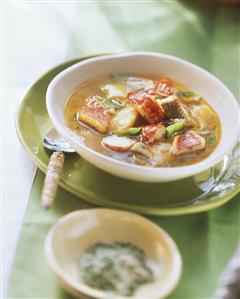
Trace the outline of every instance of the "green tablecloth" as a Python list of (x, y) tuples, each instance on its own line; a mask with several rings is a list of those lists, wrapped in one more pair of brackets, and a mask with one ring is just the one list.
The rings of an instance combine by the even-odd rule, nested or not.
[[(204, 213), (186, 216), (168, 217), (151, 217), (150, 219), (163, 227), (175, 240), (180, 250), (183, 257), (183, 274), (179, 285), (176, 291), (168, 298), (183, 299), (208, 299), (213, 298), (213, 294), (216, 286), (218, 277), (232, 254), (239, 239), (239, 231), (240, 223), (239, 219), (240, 207), (239, 202), (240, 198), (240, 194), (224, 206), (208, 213)], [(44, 210), (39, 207), (39, 203), (44, 175), (38, 170), (33, 186), (28, 207), (24, 221), (10, 284), (9, 294), (8, 298), (34, 298), (49, 299), (72, 298), (62, 291), (58, 286), (48, 269), (43, 253), (43, 247), (44, 239), (51, 225), (63, 215), (77, 209), (88, 208), (92, 205), (85, 203), (62, 189), (59, 190), (55, 206), (49, 211)]]
[[(240, 21), (238, 9), (210, 5), (210, 1), (170, 1), (157, 1), (141, 2), (135, 1), (84, 3), (77, 3), (78, 16), (74, 21), (74, 26), (69, 38), (69, 49), (66, 59), (77, 57), (83, 54), (90, 54), (104, 52), (115, 52), (131, 50), (146, 50), (157, 51), (175, 55), (191, 61), (207, 69), (221, 79), (239, 99), (239, 58), (240, 42), (239, 29)], [(217, 280), (239, 240), (240, 217), (240, 194), (226, 205), (211, 212), (189, 216), (167, 217), (152, 217), (151, 219), (163, 227), (175, 240), (178, 245), (183, 256), (184, 270), (179, 286), (169, 298), (184, 299), (211, 299), (217, 284)], [(39, 206), (40, 193), (44, 176), (39, 170), (34, 181), (30, 198), (23, 225), (9, 286), (8, 298), (71, 298), (65, 292), (60, 289), (49, 272), (43, 254), (43, 242), (46, 234), (51, 225), (63, 215), (76, 209), (86, 208), (90, 206), (60, 188), (56, 205), (49, 211), (42, 210)]]

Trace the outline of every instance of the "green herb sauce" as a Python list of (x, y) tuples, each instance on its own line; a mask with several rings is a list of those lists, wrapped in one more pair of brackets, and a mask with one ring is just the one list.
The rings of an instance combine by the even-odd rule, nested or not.
[(120, 243), (117, 242), (113, 243), (98, 243), (88, 248), (80, 260), (80, 269), (82, 282), (95, 289), (113, 292), (120, 295), (127, 296), (132, 296), (138, 287), (146, 283), (153, 281), (153, 274), (150, 268), (146, 264), (146, 258), (144, 252), (134, 245), (127, 243)]

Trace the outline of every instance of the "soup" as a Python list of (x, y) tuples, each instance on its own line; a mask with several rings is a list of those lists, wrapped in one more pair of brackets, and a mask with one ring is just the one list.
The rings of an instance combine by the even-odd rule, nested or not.
[(201, 161), (210, 155), (217, 145), (221, 135), (221, 125), (217, 114), (205, 99), (185, 86), (166, 77), (152, 77), (116, 76), (110, 75), (95, 78), (80, 85), (70, 93), (65, 105), (65, 124), (82, 139), (87, 146), (103, 154), (118, 160), (134, 164), (155, 167), (170, 167), (190, 165)]

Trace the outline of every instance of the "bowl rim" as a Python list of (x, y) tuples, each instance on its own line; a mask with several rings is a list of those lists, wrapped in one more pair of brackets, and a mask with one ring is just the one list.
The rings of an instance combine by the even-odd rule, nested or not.
[[(162, 297), (152, 297), (151, 299), (159, 299), (164, 298), (170, 294), (177, 286), (180, 280), (182, 274), (183, 268), (182, 256), (173, 238), (160, 226), (156, 224), (150, 220), (141, 215), (131, 212), (124, 210), (104, 208), (92, 208), (88, 209), (77, 210), (69, 213), (60, 218), (57, 222), (55, 222), (48, 232), (45, 238), (44, 245), (44, 252), (48, 265), (51, 270), (56, 276), (61, 285), (65, 285), (65, 289), (70, 290), (76, 293), (83, 294), (94, 298), (101, 299), (137, 299), (137, 297), (129, 296), (123, 296), (117, 295), (94, 289), (79, 281), (79, 283), (75, 283), (63, 270), (55, 258), (54, 251), (52, 247), (53, 237), (59, 226), (64, 224), (73, 218), (81, 217), (82, 214), (95, 213), (108, 214), (110, 213), (115, 214), (116, 218), (120, 215), (126, 215), (131, 216), (131, 219), (134, 218), (156, 232), (161, 234), (162, 239), (164, 239), (166, 243), (169, 250), (171, 250), (172, 256), (172, 272), (175, 274), (168, 286), (168, 289), (164, 291), (166, 292), (160, 296)], [(150, 298), (140, 298), (143, 299), (148, 299)]]
[[(237, 142), (240, 135), (240, 107), (235, 97), (225, 84), (212, 74), (206, 70), (199, 66), (181, 58), (167, 54), (148, 51), (133, 51), (131, 52), (127, 52), (114, 54), (110, 54), (93, 57), (76, 63), (59, 73), (50, 83), (47, 89), (46, 98), (46, 105), (49, 116), (54, 126), (63, 137), (74, 147), (76, 143), (82, 150), (87, 152), (97, 158), (107, 162), (112, 163), (120, 167), (126, 167), (134, 171), (142, 170), (146, 173), (155, 175), (164, 173), (165, 178), (170, 180), (174, 172), (180, 174), (173, 179), (175, 180), (188, 177), (210, 168), (216, 164), (228, 153), (233, 149)], [(76, 140), (76, 134), (62, 122), (58, 120), (53, 107), (56, 101), (52, 100), (53, 91), (59, 80), (66, 76), (73, 71), (84, 65), (91, 63), (94, 63), (100, 60), (111, 60), (131, 57), (132, 56), (138, 56), (153, 57), (172, 60), (179, 62), (207, 76), (217, 83), (229, 96), (232, 106), (233, 104), (238, 112), (238, 123), (237, 130), (233, 132), (232, 142), (226, 146), (217, 154), (215, 154), (217, 148), (219, 144), (217, 146), (209, 156), (199, 162), (189, 165), (184, 166), (166, 167), (141, 166), (118, 160), (98, 152), (84, 144), (80, 139)], [(221, 122), (220, 115), (219, 117)]]

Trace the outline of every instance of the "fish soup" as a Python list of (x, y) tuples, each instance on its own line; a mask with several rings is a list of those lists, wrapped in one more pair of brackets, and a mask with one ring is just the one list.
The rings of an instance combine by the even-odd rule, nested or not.
[(82, 138), (87, 146), (103, 154), (118, 160), (132, 164), (156, 167), (170, 167), (190, 165), (201, 161), (210, 155), (216, 147), (221, 137), (221, 125), (217, 114), (205, 99), (187, 87), (166, 77), (154, 77), (114, 76), (110, 75), (96, 78), (79, 85), (69, 96), (65, 105), (65, 124)]

